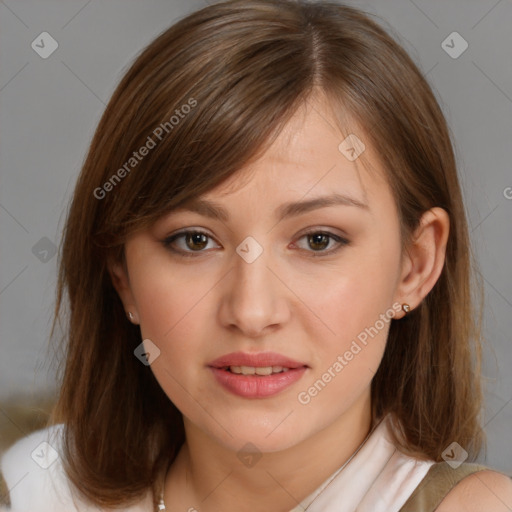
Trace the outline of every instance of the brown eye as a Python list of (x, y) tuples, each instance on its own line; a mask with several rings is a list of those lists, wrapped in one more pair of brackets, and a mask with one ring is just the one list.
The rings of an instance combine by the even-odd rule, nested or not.
[(321, 233), (316, 234), (308, 235), (308, 242), (310, 247), (315, 250), (322, 250), (328, 247), (330, 239), (328, 235)]
[(211, 236), (204, 232), (195, 230), (186, 230), (167, 237), (162, 243), (167, 249), (185, 256), (189, 256), (195, 253), (208, 252), (202, 249), (207, 248), (209, 242), (214, 242)]
[(194, 232), (184, 234), (187, 247), (193, 250), (200, 250), (207, 246), (208, 238), (204, 233)]
[(350, 242), (346, 239), (331, 232), (316, 231), (312, 231), (305, 234), (299, 239), (306, 239), (306, 247), (301, 247), (297, 244), (300, 248), (309, 253), (310, 256), (315, 257), (327, 256), (333, 254), (344, 246), (349, 245)]

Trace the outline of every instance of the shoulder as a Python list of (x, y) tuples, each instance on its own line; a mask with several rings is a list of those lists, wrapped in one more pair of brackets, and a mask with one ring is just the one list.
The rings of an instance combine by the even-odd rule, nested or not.
[(505, 474), (491, 470), (483, 470), (472, 474), (462, 479), (446, 496), (436, 510), (436, 512), (478, 512), (482, 511), (491, 512), (507, 512), (512, 510), (512, 479)]
[(58, 506), (71, 504), (68, 489), (60, 461), (61, 441), (64, 425), (58, 424), (32, 433), (20, 439), (3, 454), (0, 461), (0, 470), (5, 481), (12, 510), (22, 509), (40, 512), (46, 512), (46, 510), (57, 510)]
[[(23, 511), (38, 512), (96, 512), (103, 510), (85, 501), (73, 490), (64, 470), (61, 457), (63, 436), (65, 429), (65, 424), (58, 424), (37, 431), (19, 440), (6, 451), (0, 458), (0, 472), (6, 482), (7, 494), (12, 507), (6, 512), (19, 512)], [(122, 512), (146, 512), (152, 509), (152, 495), (149, 489), (144, 498), (138, 503), (125, 507)], [(5, 510), (0, 506), (0, 512)]]
[(0, 467), (6, 480), (22, 471), (29, 472), (34, 469), (41, 470), (46, 470), (58, 460), (61, 444), (62, 433), (64, 426), (61, 424), (48, 427), (34, 432), (20, 439), (6, 450), (0, 460)]

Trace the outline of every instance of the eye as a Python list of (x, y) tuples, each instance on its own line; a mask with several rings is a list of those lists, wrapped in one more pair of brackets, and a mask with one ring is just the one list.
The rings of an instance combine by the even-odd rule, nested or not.
[[(206, 252), (204, 250), (208, 245), (208, 241), (212, 238), (206, 233), (199, 230), (184, 230), (168, 237), (162, 242), (165, 247), (173, 251), (181, 254), (185, 256), (193, 256), (190, 253)], [(180, 244), (175, 243), (179, 240)], [(178, 245), (177, 249), (174, 247)]]
[[(181, 231), (170, 236), (162, 241), (163, 245), (170, 250), (185, 257), (193, 257), (197, 253), (205, 252), (208, 247), (208, 242), (213, 239), (209, 234), (203, 231), (195, 229)], [(331, 232), (325, 231), (310, 231), (299, 238), (299, 240), (306, 239), (308, 246), (313, 250), (301, 248), (310, 253), (310, 256), (315, 257), (330, 255), (338, 251), (341, 247), (349, 244), (348, 240)], [(326, 250), (329, 246), (330, 250)]]
[[(331, 232), (325, 231), (310, 231), (302, 236), (299, 240), (305, 238), (308, 245), (312, 250), (304, 249), (309, 252), (312, 252), (311, 256), (315, 257), (329, 255), (335, 253), (342, 247), (349, 244), (348, 240)], [(328, 247), (332, 247), (328, 250), (324, 250)], [(334, 242), (331, 246), (330, 242)], [(320, 254), (313, 254), (318, 253)]]

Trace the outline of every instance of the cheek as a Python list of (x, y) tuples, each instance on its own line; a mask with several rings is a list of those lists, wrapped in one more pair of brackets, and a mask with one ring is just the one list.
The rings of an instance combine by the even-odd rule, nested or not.
[[(142, 337), (152, 339), (164, 348), (171, 348), (175, 346), (188, 346), (193, 339), (192, 334), (193, 325), (198, 325), (197, 317), (201, 314), (202, 308), (208, 301), (208, 294), (215, 285), (214, 276), (193, 266), (184, 265), (180, 267), (173, 263), (165, 253), (152, 254), (148, 252), (145, 258), (140, 257), (134, 261), (131, 277), (131, 284), (136, 301), (136, 305), (140, 320)], [(176, 342), (171, 344), (171, 339)]]
[(399, 256), (391, 247), (371, 247), (353, 251), (334, 268), (315, 273), (307, 282), (303, 281), (301, 297), (327, 328), (322, 331), (328, 335), (324, 339), (329, 341), (326, 345), (341, 348), (366, 328), (372, 326), (392, 305), (398, 273)]
[[(316, 340), (316, 363), (310, 378), (302, 389), (305, 393), (302, 404), (314, 399), (319, 407), (327, 407), (329, 402), (341, 405), (354, 400), (370, 383), (380, 364), (384, 351), (391, 321), (396, 312), (392, 304), (398, 270), (399, 255), (395, 247), (376, 243), (374, 247), (368, 247), (352, 253), (335, 272), (339, 274), (336, 279), (331, 279), (334, 272), (330, 272), (330, 280), (316, 279), (316, 286), (303, 287), (306, 301), (328, 329), (322, 329), (325, 335), (313, 337), (313, 331), (309, 331), (309, 337)], [(304, 329), (313, 324), (305, 322)]]
[(151, 369), (162, 388), (179, 409), (187, 411), (190, 406), (190, 396), (186, 390), (196, 389), (201, 371), (204, 372), (203, 361), (206, 357), (204, 344), (209, 342), (204, 336), (206, 323), (210, 317), (211, 311), (209, 296), (217, 281), (206, 272), (199, 272), (191, 267), (182, 267), (179, 271), (164, 257), (144, 258), (144, 264), (134, 265), (134, 271), (131, 275), (131, 282), (137, 304), (137, 310), (139, 314), (142, 339), (149, 339), (160, 349), (160, 354), (151, 365)]
[[(371, 305), (367, 296), (359, 290), (349, 295), (349, 299), (343, 295), (338, 297), (338, 307), (330, 306), (331, 310), (327, 310), (327, 305), (333, 303), (325, 303), (325, 317), (336, 334), (319, 339), (316, 351), (315, 364), (312, 368), (309, 377), (305, 379), (296, 397), (299, 404), (305, 408), (306, 414), (323, 417), (322, 421), (328, 423), (355, 404), (369, 386), (381, 362), (385, 348), (391, 320), (393, 316), (393, 310), (380, 306), (376, 299)], [(392, 313), (386, 315), (386, 309)], [(343, 291), (348, 291), (348, 287)]]

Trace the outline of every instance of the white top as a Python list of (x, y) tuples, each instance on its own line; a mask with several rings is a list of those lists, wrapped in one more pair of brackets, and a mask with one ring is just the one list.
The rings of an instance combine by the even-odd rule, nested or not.
[[(291, 512), (301, 512), (307, 507), (307, 512), (398, 512), (435, 461), (421, 461), (399, 452), (388, 435), (391, 424), (387, 416), (374, 430), (360, 449), (344, 468), (340, 468), (315, 491)], [(1, 459), (0, 466), (9, 491), (13, 512), (99, 512), (100, 508), (85, 505), (78, 496), (72, 494), (59, 458), (60, 440), (63, 423), (33, 433), (19, 440), (5, 452)], [(124, 509), (125, 512), (153, 512), (152, 498), (149, 490), (144, 499), (134, 506)]]

